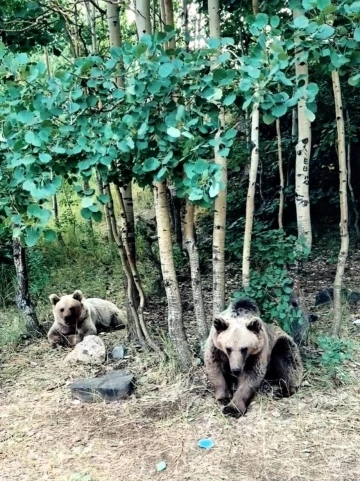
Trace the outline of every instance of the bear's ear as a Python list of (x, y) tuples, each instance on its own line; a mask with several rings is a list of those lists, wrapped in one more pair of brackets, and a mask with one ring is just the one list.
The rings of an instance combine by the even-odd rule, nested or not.
[(51, 294), (49, 297), (50, 300), (53, 306), (54, 306), (59, 302), (60, 298), (59, 296), (55, 294)]
[(262, 329), (261, 322), (257, 319), (253, 319), (247, 326), (248, 329), (252, 332), (256, 334), (258, 334), (261, 330)]
[(73, 297), (74, 299), (80, 302), (83, 300), (83, 295), (81, 291), (80, 290), (76, 290), (75, 292), (74, 290)]
[(228, 324), (224, 319), (220, 318), (215, 318), (214, 321), (214, 326), (217, 332), (221, 332), (225, 331), (228, 327)]
[(244, 298), (236, 301), (232, 304), (232, 308), (233, 310), (237, 315), (245, 312), (249, 312), (258, 313), (259, 309), (255, 302), (250, 299)]

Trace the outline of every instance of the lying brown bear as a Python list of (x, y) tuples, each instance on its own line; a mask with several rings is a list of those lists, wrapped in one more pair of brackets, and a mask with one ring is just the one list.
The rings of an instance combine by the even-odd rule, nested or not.
[(48, 340), (52, 346), (61, 345), (74, 346), (83, 340), (86, 335), (97, 335), (97, 326), (116, 328), (124, 327), (124, 321), (125, 317), (119, 308), (112, 303), (108, 301), (96, 298), (85, 299), (81, 291), (77, 290), (72, 294), (60, 297), (55, 294), (49, 296), (51, 302), (53, 306), (54, 322), (48, 334)]
[[(223, 412), (234, 417), (238, 417), (244, 414), (254, 395), (265, 379), (272, 382), (276, 381), (279, 385), (281, 395), (290, 396), (295, 393), (299, 386), (302, 377), (303, 369), (299, 350), (293, 339), (284, 332), (277, 326), (264, 323), (259, 316), (259, 310), (255, 303), (247, 299), (241, 299), (231, 305), (215, 319), (206, 343), (204, 356), (207, 375), (215, 390), (215, 398), (224, 405)], [(235, 390), (232, 389), (235, 384)]]

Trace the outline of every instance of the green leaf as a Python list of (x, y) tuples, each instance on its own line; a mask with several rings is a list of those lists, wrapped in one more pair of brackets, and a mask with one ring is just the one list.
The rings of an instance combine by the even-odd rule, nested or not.
[(223, 105), (228, 106), (232, 105), (234, 102), (236, 98), (236, 94), (234, 93), (227, 95), (223, 100)]
[(322, 11), (326, 9), (331, 3), (331, 0), (317, 0), (316, 5), (317, 3), (317, 8)]
[(295, 28), (300, 29), (306, 29), (309, 24), (309, 20), (307, 17), (303, 16), (299, 16), (294, 19), (294, 24)]
[(272, 16), (270, 20), (270, 24), (273, 28), (277, 28), (278, 27), (280, 23), (280, 19), (279, 16), (275, 15), (276, 16)]
[(29, 247), (33, 247), (37, 242), (40, 236), (40, 233), (39, 228), (35, 227), (28, 227), (26, 228), (25, 241), (27, 246)]
[(43, 163), (47, 163), (51, 161), (52, 160), (52, 156), (46, 153), (40, 153), (39, 156), (39, 160)]
[(302, 4), (303, 8), (307, 11), (314, 9), (316, 5), (316, 0), (302, 0)]
[(315, 120), (315, 116), (313, 112), (309, 109), (306, 106), (304, 110), (304, 111), (307, 118), (310, 122), (313, 122)]
[(194, 171), (198, 174), (202, 174), (204, 172), (208, 170), (209, 165), (207, 161), (203, 159), (198, 159), (193, 166)]
[(250, 79), (248, 78), (243, 78), (240, 82), (239, 86), (240, 90), (244, 92), (248, 91), (252, 87), (252, 83)]
[(181, 133), (178, 129), (173, 127), (169, 127), (167, 130), (167, 134), (171, 137), (176, 138), (180, 137)]
[(354, 32), (354, 39), (358, 42), (360, 42), (360, 27), (357, 27)]
[(169, 76), (173, 71), (174, 69), (174, 65), (171, 63), (165, 63), (161, 65), (159, 69), (159, 73), (160, 77), (165, 78)]
[(80, 212), (82, 217), (87, 220), (90, 220), (92, 218), (92, 214), (91, 210), (90, 210), (87, 208), (82, 208)]
[(83, 197), (82, 200), (82, 204), (81, 204), (83, 208), (89, 208), (93, 205), (93, 201), (92, 197)]
[(52, 212), (47, 209), (41, 207), (40, 205), (36, 204), (30, 204), (27, 208), (27, 213), (32, 216), (37, 218), (40, 220), (41, 224), (46, 224), (50, 218), (51, 217), (51, 213)]
[(265, 113), (263, 116), (263, 120), (265, 124), (269, 125), (273, 123), (275, 119), (276, 118), (272, 115), (268, 113)]
[(146, 172), (150, 172), (155, 170), (159, 168), (160, 164), (160, 161), (156, 158), (152, 157), (147, 159), (146, 159), (143, 165), (143, 171)]
[(105, 194), (100, 194), (102, 195), (97, 196), (98, 201), (102, 204), (107, 204), (109, 201), (109, 196)]
[(315, 37), (322, 40), (326, 39), (330, 37), (334, 34), (335, 30), (332, 26), (325, 24), (323, 25), (321, 25), (316, 34)]
[(231, 150), (227, 147), (226, 147), (222, 149), (218, 152), (221, 157), (225, 158), (229, 155), (230, 151)]
[(92, 218), (95, 222), (100, 223), (102, 220), (102, 212), (99, 210), (95, 212), (92, 212)]
[(349, 85), (354, 86), (359, 86), (360, 84), (360, 73), (354, 76), (350, 77), (348, 81)]
[(28, 110), (26, 110), (19, 112), (17, 115), (17, 119), (20, 123), (27, 124), (31, 124), (33, 123), (35, 118), (32, 112)]
[(196, 188), (192, 190), (189, 196), (189, 200), (192, 201), (201, 200), (203, 197), (203, 193), (202, 189)]
[(29, 131), (27, 132), (26, 133), (24, 139), (26, 143), (31, 145), (39, 147), (41, 144), (40, 140), (36, 138), (36, 137), (33, 131)]
[(220, 190), (220, 186), (218, 182), (216, 182), (210, 186), (209, 192), (209, 196), (212, 198), (216, 197), (218, 194)]
[(45, 229), (43, 233), (45, 240), (49, 242), (53, 242), (56, 238), (56, 232), (54, 230), (50, 229)]
[(255, 20), (254, 24), (257, 28), (262, 29), (267, 25), (268, 21), (268, 15), (264, 13), (258, 13), (255, 18)]
[(285, 104), (281, 104), (273, 107), (271, 111), (272, 116), (279, 118), (286, 114), (287, 110), (287, 105)]

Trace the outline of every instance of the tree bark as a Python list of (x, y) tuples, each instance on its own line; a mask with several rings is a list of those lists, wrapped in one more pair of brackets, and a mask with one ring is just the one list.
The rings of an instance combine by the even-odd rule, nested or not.
[(185, 245), (189, 256), (191, 279), (194, 308), (198, 331), (199, 340), (202, 345), (205, 342), (208, 335), (208, 327), (206, 321), (201, 282), (200, 265), (198, 250), (195, 239), (195, 228), (194, 219), (195, 207), (191, 202), (187, 200), (185, 210), (186, 208), (185, 216), (184, 231)]
[(120, 210), (120, 214), (122, 219), (123, 241), (128, 262), (133, 279), (135, 285), (139, 296), (139, 303), (137, 308), (137, 312), (142, 332), (148, 345), (154, 350), (159, 352), (160, 348), (152, 338), (147, 328), (144, 317), (145, 297), (141, 282), (133, 255), (133, 252), (131, 252), (128, 234), (128, 223), (126, 215), (124, 199), (123, 198), (119, 187), (115, 185), (115, 188), (119, 202)]
[(169, 213), (169, 208), (167, 198), (166, 187), (164, 182), (154, 182), (154, 187), (155, 209), (156, 215), (160, 257), (161, 265), (168, 305), (168, 326), (169, 336), (177, 355), (182, 369), (187, 370), (191, 365), (191, 354), (188, 346), (183, 323), (183, 316), (181, 298), (175, 269), (170, 222)]
[[(222, 172), (222, 182), (225, 188), (220, 192), (215, 200), (214, 213), (213, 240), (213, 251), (212, 255), (213, 261), (213, 317), (216, 317), (225, 308), (225, 245), (226, 223), (227, 197), (227, 159), (219, 156), (219, 146), (214, 147), (215, 162), (220, 168)], [(220, 25), (219, 0), (209, 0), (208, 5), (209, 15), (210, 38), (220, 39)], [(225, 115), (224, 110), (219, 104), (219, 129), (215, 137), (219, 137), (225, 129)]]
[[(350, 136), (349, 134), (347, 149), (347, 157), (348, 185), (353, 207), (355, 218), (354, 226), (355, 228), (357, 238), (358, 242), (360, 240), (359, 221), (359, 213), (355, 196), (352, 184), (351, 169), (351, 143)], [(350, 127), (350, 120), (348, 110), (347, 112), (347, 118), (348, 130)]]
[(251, 160), (249, 176), (249, 182), (246, 206), (246, 215), (243, 250), (242, 277), (243, 287), (248, 287), (250, 283), (250, 265), (251, 243), (255, 202), (255, 194), (259, 157), (259, 105), (255, 104), (252, 111), (251, 141), (253, 146), (251, 156)]
[(278, 163), (280, 183), (279, 194), (279, 204), (278, 219), (278, 223), (279, 229), (283, 229), (283, 220), (284, 198), (284, 176), (283, 169), (282, 146), (282, 139), (281, 132), (280, 119), (276, 119), (277, 144), (278, 152)]
[[(298, 101), (298, 142), (296, 146), (296, 180), (295, 184), (296, 206), (298, 233), (299, 239), (304, 239), (307, 247), (311, 250), (312, 244), (312, 232), (310, 210), (309, 183), (309, 166), (311, 151), (311, 124), (307, 117), (305, 112), (307, 99), (303, 98)], [(295, 64), (297, 81), (299, 84), (299, 77), (307, 86), (308, 82), (308, 62), (302, 58), (303, 50), (298, 47), (295, 52)], [(293, 15), (294, 20), (305, 13), (299, 10), (294, 10)], [(297, 43), (300, 44), (300, 39)]]
[(139, 42), (142, 36), (146, 34), (150, 35), (152, 34), (151, 27), (150, 4), (149, 0), (135, 0), (135, 18), (138, 36)]
[(334, 308), (333, 335), (338, 336), (340, 332), (342, 317), (341, 292), (348, 253), (349, 247), (348, 218), (347, 180), (346, 155), (345, 130), (344, 114), (343, 110), (341, 88), (339, 74), (337, 70), (333, 70), (332, 77), (337, 126), (337, 135), (339, 170), (340, 217), (340, 229), (341, 245), (338, 259), (337, 270), (334, 285)]
[[(122, 43), (121, 29), (120, 25), (119, 12), (119, 6), (113, 3), (107, 2), (106, 5), (107, 13), (107, 17), (109, 32), (110, 47), (114, 46), (115, 47), (121, 47)], [(119, 75), (116, 80), (117, 86), (120, 88), (124, 88), (123, 76)]]
[(26, 258), (25, 250), (21, 245), (19, 238), (13, 238), (13, 257), (16, 274), (17, 283), (16, 302), (17, 307), (22, 314), (25, 320), (27, 333), (32, 337), (38, 337), (41, 333), (42, 330), (37, 319), (36, 312), (30, 298), (29, 287), (29, 282)]
[(144, 347), (146, 344), (145, 338), (141, 328), (140, 322), (134, 302), (134, 280), (129, 266), (121, 237), (119, 234), (118, 227), (116, 220), (112, 195), (109, 183), (104, 183), (104, 189), (109, 199), (109, 210), (112, 232), (118, 251), (118, 253), (126, 279), (126, 285), (128, 308), (131, 312), (131, 316), (128, 316), (128, 331), (130, 339), (137, 339)]
[[(111, 224), (109, 209), (108, 204), (104, 204), (103, 207), (104, 214), (107, 230), (107, 234), (108, 240), (112, 243), (114, 243), (114, 239)], [(103, 182), (98, 172), (96, 172), (96, 176), (99, 194), (100, 195), (105, 194)]]

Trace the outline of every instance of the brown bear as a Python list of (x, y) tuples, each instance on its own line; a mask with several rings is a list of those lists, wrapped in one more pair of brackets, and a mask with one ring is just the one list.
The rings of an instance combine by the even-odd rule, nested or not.
[(293, 339), (277, 326), (264, 323), (259, 316), (259, 310), (255, 303), (248, 299), (240, 299), (231, 305), (215, 319), (205, 346), (204, 361), (208, 378), (215, 390), (215, 398), (225, 406), (222, 413), (237, 417), (244, 415), (254, 395), (265, 379), (272, 382), (278, 382), (281, 396), (290, 396), (295, 393), (299, 386), (302, 378), (303, 368), (299, 350)]
[(81, 291), (77, 289), (73, 294), (60, 297), (55, 294), (49, 296), (51, 302), (53, 306), (54, 322), (48, 334), (48, 340), (52, 346), (61, 345), (68, 345), (73, 346), (82, 341), (86, 335), (97, 335), (97, 326), (100, 327), (120, 328), (125, 327), (124, 322), (125, 317), (119, 308), (112, 303), (108, 301), (96, 298), (85, 299)]

